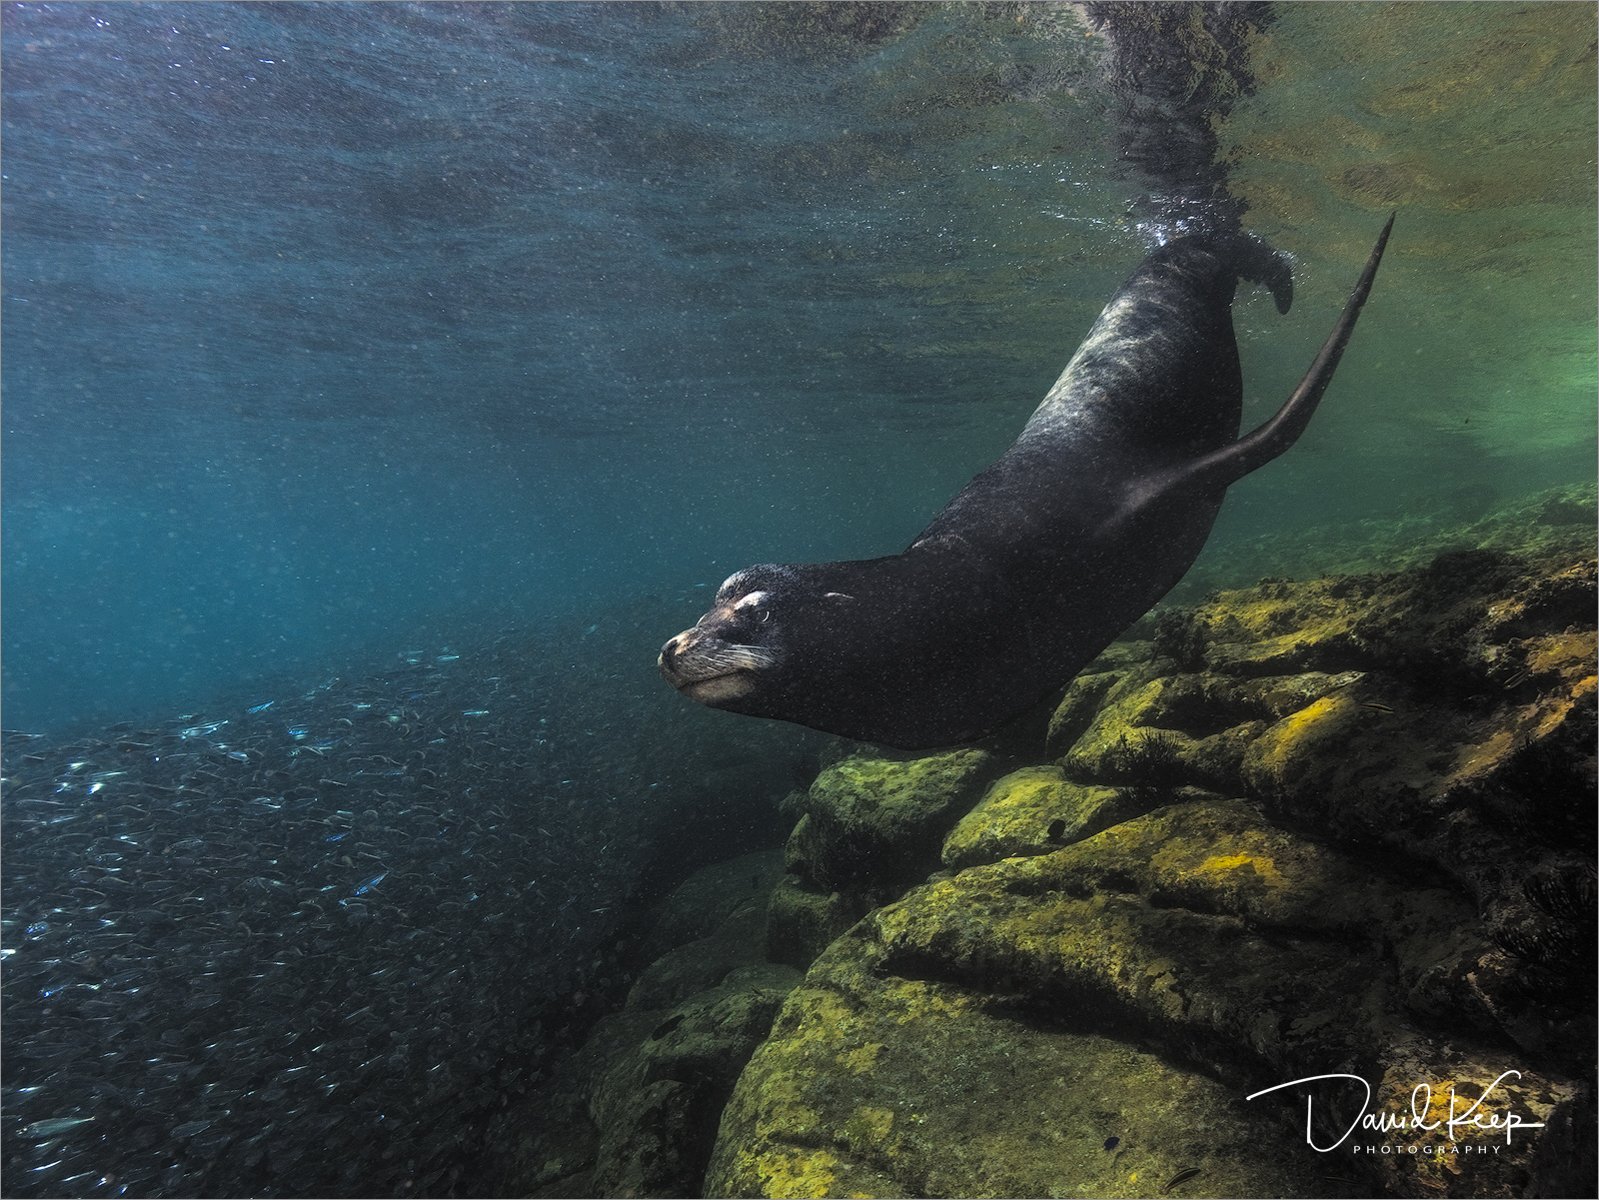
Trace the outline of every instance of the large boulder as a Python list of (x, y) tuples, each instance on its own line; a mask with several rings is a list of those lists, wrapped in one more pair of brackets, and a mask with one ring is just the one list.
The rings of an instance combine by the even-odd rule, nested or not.
[(518, 1145), (503, 1148), (506, 1194), (542, 1196), (697, 1196), (722, 1108), (747, 1058), (764, 1037), (787, 992), (802, 978), (797, 970), (765, 961), (765, 916), (772, 887), (781, 877), (781, 854), (773, 851), (712, 865), (691, 876), (658, 906), (642, 943), (662, 952), (637, 978), (623, 1008), (600, 1019), (584, 1045), (563, 1061), (528, 1103), (522, 1125), (528, 1132)]
[(1142, 811), (1196, 788), (1252, 797), (1279, 823), (1333, 846), (1352, 845), (1445, 877), (1477, 906), (1479, 926), (1502, 953), (1477, 965), (1481, 993), (1523, 1044), (1579, 1056), (1591, 1047), (1592, 972), (1570, 968), (1594, 934), (1595, 565), (1591, 558), (1524, 558), (1492, 549), (1448, 552), (1413, 570), (1298, 582), (1274, 581), (1218, 594), (1193, 609), (1165, 613), (1141, 659), (1124, 653), (1075, 681), (1058, 708), (1049, 743), (1065, 780), (1082, 788), (1118, 786), (1141, 798)]
[(766, 1036), (776, 1012), (800, 976), (793, 968), (763, 964), (739, 968), (716, 987), (694, 995), (667, 1011), (629, 1051), (616, 1057), (595, 1083), (589, 1111), (600, 1134), (587, 1194), (612, 1197), (677, 1197), (697, 1195), (723, 1106), (748, 1057)]
[(802, 967), (871, 908), (893, 899), (940, 867), (940, 849), (947, 833), (982, 795), (985, 784), (1000, 770), (996, 757), (982, 750), (967, 749), (919, 757), (851, 756), (826, 768), (805, 792), (790, 797), (789, 811), (798, 818), (783, 855), (790, 878), (774, 890), (768, 917), (770, 958)]
[(1573, 1078), (1537, 1067), (1538, 1055), (1510, 1050), (1506, 1030), (1473, 989), (1469, 966), (1494, 953), (1457, 891), (1416, 884), (1278, 829), (1245, 800), (1172, 805), (1046, 855), (1005, 859), (927, 884), (862, 921), (817, 960), (746, 1069), (724, 1115), (706, 1186), (715, 1195), (1150, 1195), (1191, 1180), (1187, 1195), (1513, 1194), (1527, 1183), (1537, 1142), (1475, 1127), (1456, 1132), (1476, 1153), (1443, 1166), (1447, 1134), (1418, 1134), (1427, 1154), (1324, 1158), (1306, 1145), (1294, 1102), (1245, 1097), (1276, 1084), (1336, 1071), (1370, 1078), (1382, 1108), (1403, 1112), (1417, 1083), (1475, 1098), (1511, 1066), (1522, 1076), (1499, 1082), (1485, 1105), (1528, 1123), (1543, 1122), (1580, 1092)]
[(1292, 1136), (1198, 1070), (1184, 1068), (1115, 1036), (1057, 1028), (961, 984), (884, 972), (884, 945), (865, 924), (831, 945), (787, 1003), (771, 1035), (747, 1068), (726, 1111), (706, 1182), (707, 1195), (791, 1197), (858, 1196), (1152, 1196), (1192, 1178), (1210, 1195), (1310, 1195), (1294, 1170)]
[(788, 869), (816, 887), (890, 898), (937, 868), (942, 840), (954, 823), (976, 802), (997, 767), (991, 755), (974, 748), (915, 758), (852, 757), (823, 770), (797, 804), (801, 818), (789, 840), (785, 858)]

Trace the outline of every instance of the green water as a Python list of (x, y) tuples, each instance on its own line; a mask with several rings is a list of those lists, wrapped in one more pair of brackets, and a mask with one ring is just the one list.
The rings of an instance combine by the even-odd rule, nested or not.
[[(1398, 209), (1402, 234), (1385, 266), (1377, 319), (1361, 330), (1362, 350), (1340, 376), (1338, 401), (1322, 415), (1318, 439), (1262, 488), (1293, 487), (1292, 479), (1327, 483), (1347, 469), (1350, 490), (1400, 483), (1385, 500), (1390, 507), (1449, 503), (1458, 488), (1473, 484), (1508, 492), (1592, 475), (1594, 419), (1594, 13), (1583, 5), (1358, 5), (1288, 5), (1256, 51), (1261, 90), (1224, 127), (1223, 138), (1235, 160), (1234, 187), (1251, 204), (1250, 219), (1318, 265), (1359, 254), (1374, 210)], [(1302, 311), (1331, 304), (1335, 277), (1319, 270), (1308, 282)], [(1379, 511), (1386, 503), (1380, 492), (1364, 499)], [(1333, 459), (1317, 472), (1311, 457)]]

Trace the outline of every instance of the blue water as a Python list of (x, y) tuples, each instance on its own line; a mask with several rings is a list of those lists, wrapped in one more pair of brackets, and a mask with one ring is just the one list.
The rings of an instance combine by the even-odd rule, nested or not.
[[(815, 174), (806, 159), (852, 117), (848, 103), (800, 112), (815, 83), (804, 63), (765, 59), (697, 64), (701, 36), (649, 8), (123, 7), (17, 5), (6, 9), (6, 721), (34, 728), (182, 703), (261, 670), (334, 661), (489, 614), (540, 620), (716, 577), (768, 540), (818, 554), (877, 505), (852, 496), (876, 452), (817, 471), (810, 443), (850, 416), (840, 398), (905, 392), (884, 349), (859, 362), (851, 344), (904, 337), (926, 314), (895, 310), (863, 284), (876, 269), (852, 250), (864, 234), (875, 259), (905, 258), (937, 231), (940, 178), (901, 167), (904, 212), (875, 212), (881, 183)], [(767, 293), (768, 264), (812, 260), (799, 295)], [(898, 503), (908, 529), (927, 504), (913, 493)]]

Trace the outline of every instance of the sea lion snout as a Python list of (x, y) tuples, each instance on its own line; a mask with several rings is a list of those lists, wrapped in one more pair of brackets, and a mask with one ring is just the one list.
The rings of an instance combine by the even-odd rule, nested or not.
[(670, 670), (676, 651), (679, 638), (675, 635), (664, 644), (658, 657), (658, 664), (663, 671)]
[(756, 686), (753, 674), (769, 667), (779, 658), (773, 649), (729, 639), (722, 608), (709, 613), (694, 626), (677, 634), (663, 645), (657, 660), (659, 670), (668, 683), (689, 698), (714, 706), (745, 696)]
[(658, 659), (658, 665), (663, 675), (674, 687), (681, 688), (722, 672), (723, 668), (717, 661), (718, 641), (714, 636), (708, 635), (701, 626), (697, 625), (672, 637), (662, 646)]
[(677, 660), (696, 631), (691, 629), (678, 634), (667, 640), (661, 649), (658, 659), (658, 665), (663, 675), (676, 686), (679, 675)]

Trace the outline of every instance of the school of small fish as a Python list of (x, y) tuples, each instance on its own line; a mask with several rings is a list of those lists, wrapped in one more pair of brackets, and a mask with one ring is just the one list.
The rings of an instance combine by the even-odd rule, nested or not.
[(299, 694), (262, 696), (231, 711), (186, 714), (151, 729), (123, 725), (65, 742), (11, 732), (3, 740), (4, 915), (0, 921), (5, 1029), (1, 1134), (8, 1196), (446, 1195), (468, 1187), (473, 1158), (493, 1114), (527, 1082), (538, 1005), (575, 987), (636, 872), (649, 832), (638, 825), (637, 769), (553, 692), (526, 646), (507, 636), (476, 650), (407, 651), (398, 668), (360, 681), (328, 680)]

